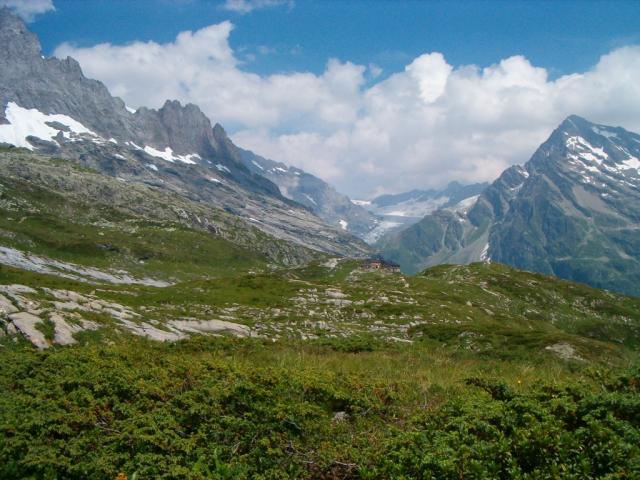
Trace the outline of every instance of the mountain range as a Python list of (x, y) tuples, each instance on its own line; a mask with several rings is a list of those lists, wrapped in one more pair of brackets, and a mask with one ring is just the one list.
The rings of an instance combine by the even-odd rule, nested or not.
[(275, 238), (286, 240), (311, 249), (334, 254), (358, 256), (366, 254), (369, 250), (366, 244), (337, 225), (330, 226), (302, 205), (283, 196), (278, 186), (263, 176), (254, 173), (245, 166), (240, 149), (235, 146), (220, 125), (213, 125), (195, 104), (183, 105), (176, 101), (168, 101), (158, 110), (143, 107), (133, 112), (121, 100), (112, 96), (101, 82), (85, 78), (79, 65), (74, 59), (43, 58), (38, 38), (6, 7), (0, 11), (0, 98), (3, 102), (0, 117), (0, 142), (51, 155), (74, 159), (81, 164), (128, 182), (134, 182), (172, 191), (193, 200), (215, 206), (244, 219)]
[[(10, 11), (0, 9), (0, 479), (273, 478), (285, 479), (490, 478), (628, 478), (640, 466), (640, 299), (539, 273), (545, 273), (639, 296), (640, 278), (640, 136), (573, 116), (566, 119), (525, 165), (508, 168), (493, 184), (461, 185), (353, 201), (318, 177), (235, 146), (221, 125), (213, 123), (195, 106), (168, 101), (159, 109), (130, 109), (97, 81), (85, 78), (74, 59), (43, 58), (37, 38)], [(403, 264), (404, 274), (388, 263), (362, 259), (380, 253)]]
[(240, 149), (241, 156), (246, 167), (255, 174), (265, 177), (278, 186), (283, 196), (306, 207), (330, 225), (351, 233), (366, 240), (372, 231), (381, 223), (381, 219), (361, 206), (354, 203), (345, 195), (338, 192), (330, 185), (321, 179), (298, 168), (288, 166), (283, 163), (267, 159), (247, 150)]
[(483, 183), (464, 185), (454, 181), (448, 184), (444, 189), (414, 190), (398, 194), (387, 194), (376, 197), (369, 201), (355, 200), (353, 202), (374, 214), (379, 220), (376, 225), (364, 238), (370, 243), (374, 243), (384, 236), (404, 229), (419, 221), (425, 216), (439, 209), (448, 208), (460, 208), (465, 204), (474, 200), (489, 184)]
[(635, 295), (640, 295), (640, 136), (621, 128), (595, 124), (575, 115), (567, 118), (536, 151), (525, 165), (511, 167), (481, 193), (467, 210), (440, 209), (405, 230), (384, 238), (379, 246), (385, 255), (397, 261), (409, 272), (415, 272), (429, 266), (444, 263), (469, 263), (477, 261), (493, 261), (532, 271), (549, 274)]
[[(621, 128), (594, 124), (576, 116), (569, 116), (523, 166), (512, 166), (491, 184), (460, 185), (454, 181), (442, 190), (415, 190), (401, 194), (380, 196), (370, 201), (352, 201), (324, 181), (300, 169), (270, 160), (235, 145), (220, 124), (213, 124), (197, 106), (169, 100), (158, 110), (142, 107), (134, 111), (120, 99), (112, 96), (102, 83), (86, 78), (75, 59), (44, 58), (38, 39), (19, 18), (5, 8), (0, 10), (0, 143), (36, 153), (73, 160), (82, 166), (109, 176), (135, 190), (142, 187), (174, 197), (184, 216), (202, 228), (201, 209), (212, 209), (209, 218), (223, 218), (232, 229), (210, 227), (210, 231), (225, 231), (226, 238), (242, 248), (249, 246), (239, 233), (258, 230), (279, 247), (277, 257), (286, 263), (300, 263), (323, 254), (361, 258), (377, 252), (399, 263), (405, 272), (414, 273), (435, 264), (492, 261), (636, 295), (640, 294), (640, 241), (638, 235), (640, 212), (640, 137)], [(91, 193), (98, 204), (109, 200), (100, 191)], [(265, 242), (258, 242), (261, 254), (270, 254)], [(49, 173), (42, 178), (50, 188), (53, 175)]]

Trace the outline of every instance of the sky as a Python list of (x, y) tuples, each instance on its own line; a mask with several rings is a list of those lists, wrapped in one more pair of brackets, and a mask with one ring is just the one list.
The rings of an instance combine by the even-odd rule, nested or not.
[(76, 57), (87, 76), (101, 80), (130, 106), (160, 107), (167, 98), (198, 104), (213, 122), (220, 122), (237, 144), (266, 157), (300, 167), (328, 181), (354, 198), (369, 198), (378, 194), (444, 186), (453, 179), (465, 183), (494, 180), (508, 165), (524, 163), (564, 118), (575, 113), (592, 121), (640, 130), (640, 1), (505, 1), (247, 0), (65, 0), (0, 0), (16, 8), (40, 37), (45, 55)]

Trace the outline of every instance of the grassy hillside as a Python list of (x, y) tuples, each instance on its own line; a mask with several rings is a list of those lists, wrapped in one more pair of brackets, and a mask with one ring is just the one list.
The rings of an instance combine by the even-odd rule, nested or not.
[[(508, 358), (521, 356), (531, 359), (552, 356), (557, 349), (584, 360), (613, 362), (625, 358), (638, 348), (640, 335), (640, 300), (494, 264), (473, 264), (469, 266), (442, 266), (431, 269), (416, 277), (361, 271), (357, 261), (344, 260), (333, 264), (314, 264), (301, 268), (187, 281), (163, 288), (135, 285), (114, 285), (96, 290), (95, 285), (6, 267), (0, 268), (0, 283), (34, 286), (36, 291), (24, 295), (46, 312), (57, 309), (52, 292), (70, 290), (115, 304), (136, 314), (137, 323), (161, 326), (173, 319), (207, 320), (221, 319), (248, 326), (254, 335), (279, 340), (305, 340), (324, 344), (346, 339), (365, 348), (380, 343), (423, 344), (434, 350), (450, 352), (462, 357)], [(110, 318), (105, 324), (104, 335), (111, 336), (121, 333), (121, 327)]]
[(78, 345), (37, 351), (18, 337), (0, 338), (0, 472), (1, 478), (114, 478), (120, 471), (133, 478), (631, 478), (640, 466), (640, 380), (637, 354), (640, 301), (498, 265), (440, 266), (416, 277), (360, 271), (356, 261), (344, 261), (276, 272), (187, 281), (165, 288), (132, 285), (103, 287), (5, 267), (0, 270), (0, 283), (36, 286), (35, 293), (25, 294), (45, 311), (55, 309), (51, 292), (69, 290), (117, 303), (137, 313), (136, 322), (160, 325), (172, 318), (222, 318), (250, 326), (255, 338), (197, 336), (176, 342), (155, 342), (133, 335), (109, 315), (80, 311), (73, 312), (101, 325), (98, 330), (77, 333)]
[[(145, 187), (133, 187), (46, 157), (18, 154), (0, 174), (0, 251), (29, 252), (30, 270), (0, 264), (0, 479), (114, 479), (121, 472), (130, 479), (443, 478), (635, 478), (640, 470), (640, 359), (640, 300), (495, 264), (443, 265), (414, 276), (361, 270), (359, 260), (322, 258), (296, 266), (305, 253), (276, 242), (220, 212), (198, 204), (174, 205)], [(172, 282), (164, 288), (135, 282), (144, 276)]]

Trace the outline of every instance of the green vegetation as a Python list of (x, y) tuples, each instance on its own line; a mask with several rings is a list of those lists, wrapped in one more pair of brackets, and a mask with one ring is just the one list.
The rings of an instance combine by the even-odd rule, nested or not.
[[(640, 300), (497, 265), (440, 266), (416, 277), (359, 271), (355, 261), (341, 261), (332, 267), (314, 264), (301, 268), (223, 278), (194, 280), (163, 288), (125, 285), (105, 288), (4, 267), (0, 271), (0, 284), (21, 284), (97, 295), (143, 314), (141, 321), (222, 317), (251, 326), (260, 338), (241, 339), (199, 336), (172, 343), (161, 343), (130, 335), (106, 315), (79, 311), (83, 318), (102, 324), (101, 330), (76, 333), (77, 345), (36, 351), (25, 342), (6, 336), (0, 343), (0, 478), (113, 479), (121, 471), (131, 478), (237, 479), (336, 478), (479, 478), (634, 478), (640, 471), (640, 374), (637, 351)], [(46, 305), (49, 294), (42, 290), (30, 297)]]
[(524, 360), (457, 360), (418, 345), (403, 348), (377, 347), (372, 352), (347, 353), (311, 344), (197, 338), (169, 345), (134, 338), (112, 346), (90, 343), (80, 347), (52, 349), (39, 354), (28, 347), (5, 342), (1, 351), (0, 394), (0, 478), (114, 479), (121, 470), (131, 478), (240, 479), (283, 478), (633, 478), (640, 470), (640, 370), (632, 369), (617, 373), (573, 363), (546, 362), (535, 366)]

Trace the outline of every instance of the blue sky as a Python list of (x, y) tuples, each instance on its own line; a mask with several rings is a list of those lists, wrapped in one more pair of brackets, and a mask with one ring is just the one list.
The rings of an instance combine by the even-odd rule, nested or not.
[(245, 53), (256, 53), (259, 47), (268, 52), (247, 63), (243, 68), (260, 73), (308, 70), (319, 74), (330, 57), (362, 64), (377, 63), (388, 73), (400, 69), (419, 54), (434, 51), (442, 52), (450, 63), (489, 65), (512, 55), (523, 54), (534, 64), (548, 69), (552, 77), (585, 69), (594, 64), (601, 55), (614, 48), (639, 41), (640, 1), (635, 1), (491, 1), (464, 1), (298, 0), (293, 4), (257, 10), (243, 15), (219, 8), (222, 2), (187, 0), (55, 0), (56, 11), (39, 16), (30, 27), (40, 35), (45, 51), (51, 53), (59, 43), (70, 42), (82, 47), (104, 42), (120, 44), (137, 40), (153, 40), (163, 43), (173, 40), (180, 31), (197, 29), (229, 19), (236, 25), (230, 44)]
[(269, 158), (302, 168), (332, 183), (339, 190), (356, 198), (441, 186), (453, 180), (463, 182), (492, 181), (509, 165), (525, 163), (563, 118), (575, 113), (595, 122), (640, 132), (640, 1), (479, 1), (249, 0), (0, 0), (0, 4), (12, 4), (31, 20), (29, 27), (39, 35), (46, 55), (77, 58), (87, 76), (101, 80), (130, 106), (160, 108), (167, 98), (197, 104), (213, 122), (221, 123), (237, 144)]

